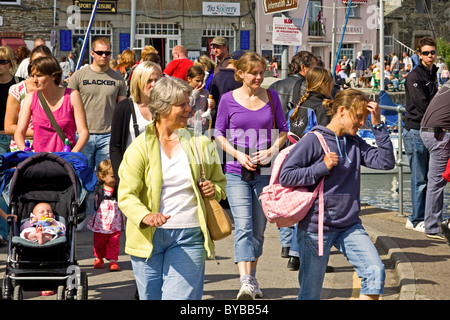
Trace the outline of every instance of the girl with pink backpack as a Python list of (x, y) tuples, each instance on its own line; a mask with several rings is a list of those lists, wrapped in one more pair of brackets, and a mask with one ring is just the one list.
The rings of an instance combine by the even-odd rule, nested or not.
[[(376, 299), (383, 293), (385, 274), (384, 266), (374, 245), (362, 226), (359, 216), (360, 208), (360, 169), (361, 165), (376, 169), (388, 170), (395, 166), (394, 150), (388, 132), (380, 120), (380, 110), (377, 103), (369, 100), (360, 91), (349, 89), (338, 92), (334, 100), (325, 100), (323, 104), (329, 111), (332, 120), (326, 127), (318, 125), (311, 130), (321, 133), (331, 152), (325, 153), (319, 140), (315, 134), (308, 134), (298, 141), (283, 163), (279, 178), (280, 184), (284, 187), (307, 187), (313, 190), (323, 179), (323, 204), (324, 208), (323, 223), (323, 255), (319, 254), (319, 201), (317, 197), (308, 213), (298, 224), (297, 237), (300, 249), (299, 292), (298, 299), (320, 299), (322, 285), (332, 245), (337, 247), (355, 267), (357, 273), (361, 280), (360, 299)], [(372, 128), (378, 148), (371, 146), (357, 135), (358, 129), (363, 126), (369, 112), (371, 116)]]

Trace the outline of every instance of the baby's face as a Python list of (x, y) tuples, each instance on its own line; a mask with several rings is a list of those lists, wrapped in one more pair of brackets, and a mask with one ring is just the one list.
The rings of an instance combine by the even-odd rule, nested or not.
[(40, 203), (34, 208), (33, 213), (35, 217), (39, 220), (40, 220), (44, 217), (45, 218), (54, 218), (54, 215), (52, 209), (50, 205), (46, 203)]

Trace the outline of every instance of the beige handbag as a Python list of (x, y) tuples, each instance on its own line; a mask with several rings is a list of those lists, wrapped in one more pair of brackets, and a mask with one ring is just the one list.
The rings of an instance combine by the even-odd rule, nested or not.
[[(203, 197), (204, 202), (206, 211), (206, 220), (208, 229), (212, 240), (220, 240), (225, 238), (232, 233), (232, 224), (231, 220), (229, 216), (223, 209), (217, 200), (213, 197)], [(203, 163), (201, 149), (196, 151), (200, 154), (199, 155), (201, 172), (201, 182), (206, 180)]]

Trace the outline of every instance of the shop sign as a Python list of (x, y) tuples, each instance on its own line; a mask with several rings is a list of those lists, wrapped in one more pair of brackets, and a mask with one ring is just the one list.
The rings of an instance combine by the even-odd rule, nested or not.
[[(96, 13), (101, 13), (116, 14), (117, 12), (117, 0), (100, 0), (97, 5), (97, 8)], [(81, 13), (91, 13), (93, 9), (95, 2), (94, 0), (73, 0), (73, 4), (79, 7)]]

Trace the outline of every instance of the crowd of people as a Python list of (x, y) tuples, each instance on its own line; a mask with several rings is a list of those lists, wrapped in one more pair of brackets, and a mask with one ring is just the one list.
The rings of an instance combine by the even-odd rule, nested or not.
[[(377, 60), (369, 67), (360, 52), (353, 63), (344, 55), (335, 80), (319, 57), (307, 51), (296, 52), (290, 63), (288, 77), (275, 82), (267, 90), (262, 86), (268, 66), (274, 70), (274, 78), (279, 76), (277, 60), (264, 58), (256, 53), (239, 50), (230, 53), (227, 38), (217, 36), (211, 43), (212, 59), (204, 54), (191, 62), (183, 45), (176, 45), (172, 51), (173, 60), (163, 67), (158, 51), (152, 45), (143, 48), (139, 61), (134, 50), (124, 50), (116, 61), (113, 57), (109, 38), (98, 37), (92, 41), (91, 62), (76, 70), (72, 53), (58, 62), (40, 38), (31, 51), (20, 48), (14, 54), (9, 47), (0, 47), (0, 106), (3, 119), (0, 140), (0, 153), (24, 150), (29, 144), (34, 152), (62, 152), (64, 145), (61, 133), (69, 140), (72, 152), (81, 152), (98, 177), (98, 186), (89, 195), (84, 223), (93, 231), (94, 268), (104, 268), (104, 259), (109, 260), (109, 271), (121, 270), (117, 263), (122, 229), (125, 225), (125, 252), (130, 255), (139, 299), (202, 299), (206, 259), (215, 258), (215, 246), (207, 227), (204, 197), (213, 197), (230, 208), (234, 224), (234, 259), (240, 279), (239, 300), (264, 297), (257, 279), (257, 266), (263, 250), (266, 219), (259, 197), (270, 180), (270, 164), (287, 144), (288, 131), (299, 139), (281, 168), (280, 183), (286, 187), (307, 187), (313, 189), (323, 180), (326, 213), (323, 223), (323, 238), (319, 242), (318, 199), (301, 223), (280, 229), (281, 257), (289, 258), (288, 269), (299, 270), (299, 299), (320, 299), (324, 273), (334, 271), (328, 263), (331, 247), (336, 246), (355, 267), (361, 280), (361, 299), (376, 299), (383, 293), (385, 270), (376, 249), (361, 224), (359, 191), (361, 165), (380, 170), (392, 169), (395, 165), (393, 148), (378, 105), (356, 89), (376, 80)], [(442, 222), (444, 173), (449, 158), (450, 116), (447, 111), (450, 91), (446, 66), (435, 65), (436, 47), (433, 39), (426, 38), (420, 43), (418, 64), (409, 63), (407, 54), (400, 61), (393, 52), (385, 73), (392, 72), (393, 79), (386, 83), (396, 90), (403, 79), (406, 92), (405, 149), (410, 159), (413, 211), (405, 227), (426, 232), (427, 236), (444, 240), (448, 232), (448, 221)], [(378, 147), (371, 146), (356, 134), (369, 117)], [(322, 135), (328, 148), (325, 153), (316, 135)], [(323, 253), (318, 254), (318, 243), (323, 240)], [(2, 205), (1, 216), (6, 217), (7, 208)], [(402, 67), (410, 70), (403, 78)]]

